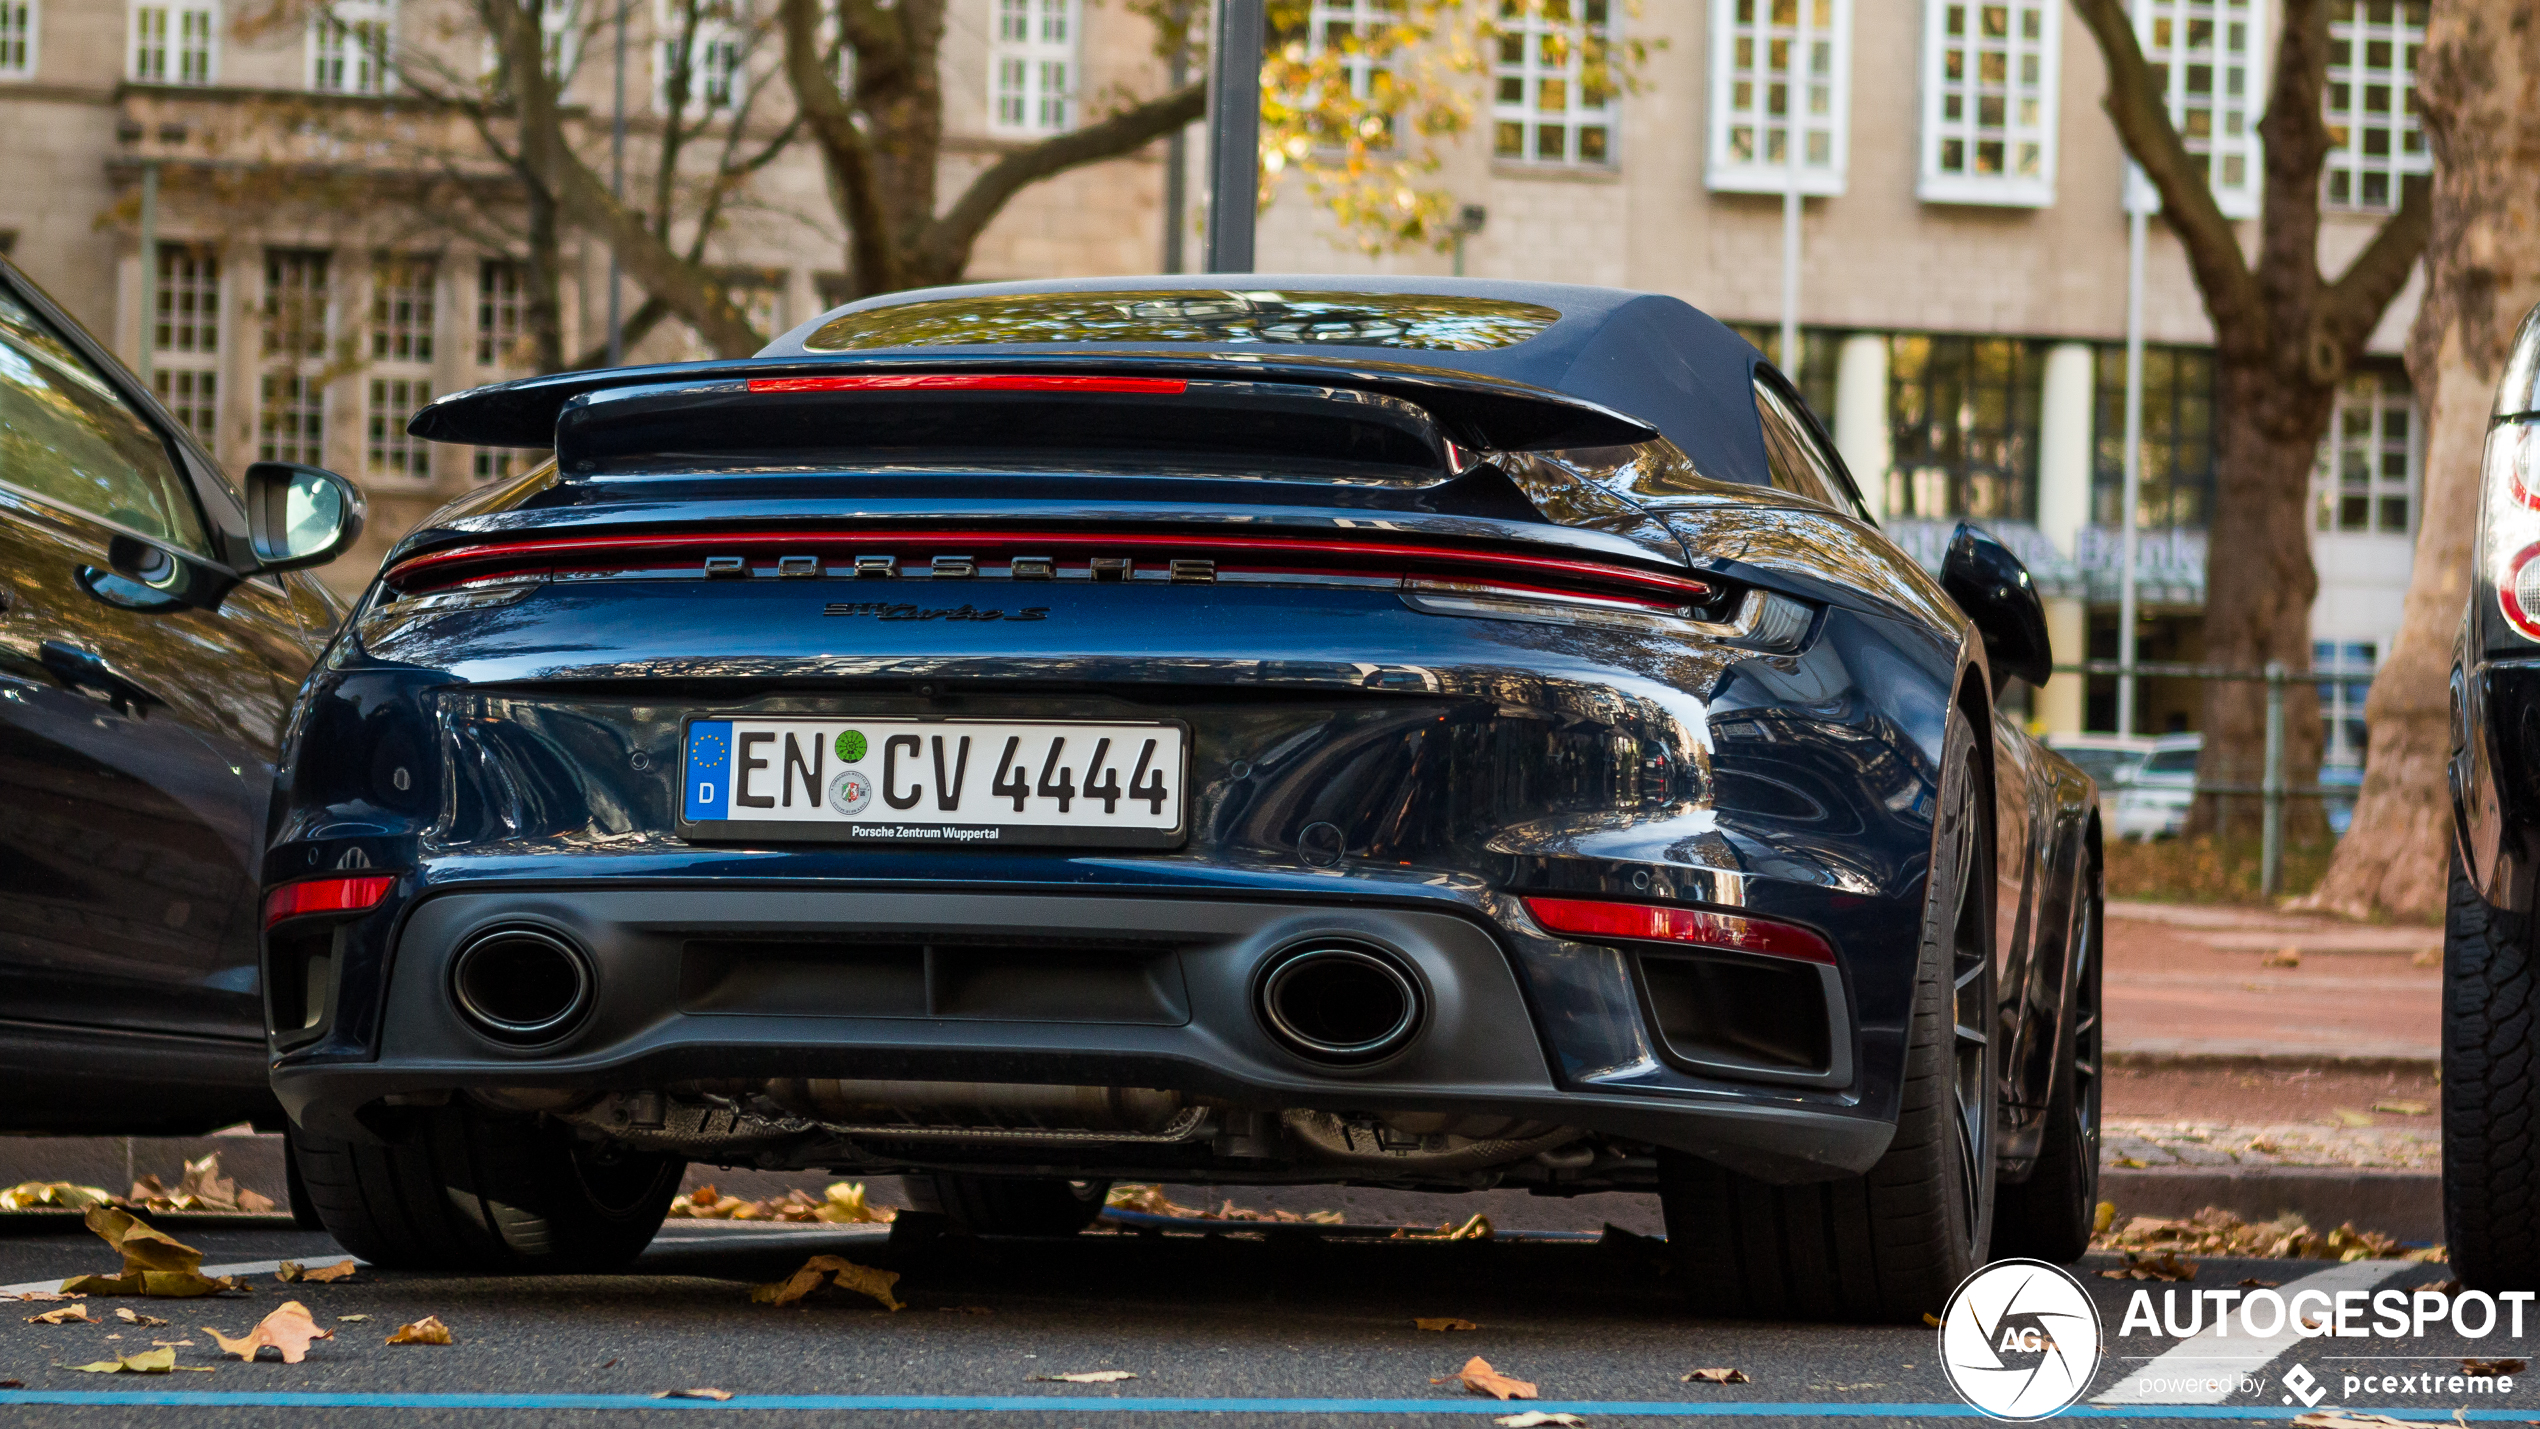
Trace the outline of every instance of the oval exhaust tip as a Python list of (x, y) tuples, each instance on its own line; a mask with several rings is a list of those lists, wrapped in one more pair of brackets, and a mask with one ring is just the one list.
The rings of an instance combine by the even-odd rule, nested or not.
[(1416, 1038), (1425, 1012), (1422, 988), (1392, 956), (1355, 944), (1318, 942), (1296, 946), (1273, 957), (1258, 985), (1255, 1008), (1266, 1029), (1282, 1044), (1308, 1059), (1334, 1064), (1365, 1064), (1394, 1054)]
[(525, 1046), (554, 1042), (571, 1032), (586, 1016), (592, 1003), (593, 977), (586, 955), (569, 941), (545, 930), (514, 927), (485, 932), (467, 942), (452, 960), (450, 987), (452, 998), (463, 1018), (479, 1032), (500, 1042)]

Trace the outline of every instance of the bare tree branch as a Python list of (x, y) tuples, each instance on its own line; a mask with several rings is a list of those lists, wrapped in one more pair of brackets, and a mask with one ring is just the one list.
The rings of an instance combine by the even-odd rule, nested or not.
[(848, 230), (847, 258), (851, 288), (859, 295), (892, 290), (903, 285), (893, 227), (884, 208), (873, 157), (851, 109), (831, 77), (818, 43), (818, 0), (784, 0), (780, 14), (784, 32), (786, 73), (799, 111), (823, 157), (832, 192)]

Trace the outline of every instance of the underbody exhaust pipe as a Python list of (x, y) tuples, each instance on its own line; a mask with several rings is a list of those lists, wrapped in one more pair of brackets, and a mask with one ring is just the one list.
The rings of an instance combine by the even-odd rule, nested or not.
[(586, 953), (558, 934), (532, 927), (507, 927), (481, 933), (462, 946), (451, 963), (450, 994), (460, 1014), (478, 1033), (513, 1046), (538, 1046), (558, 1041), (576, 1029), (591, 1011), (595, 981)]
[(1266, 1032), (1301, 1057), (1332, 1065), (1360, 1065), (1383, 1059), (1411, 1044), (1425, 1019), (1425, 999), (1420, 983), (1394, 956), (1362, 944), (1337, 940), (1310, 940), (1280, 951), (1265, 963), (1255, 986), (1255, 1011)]
[(1131, 1087), (831, 1079), (772, 1080), (764, 1085), (767, 1098), (786, 1110), (826, 1122), (886, 1127), (900, 1121), (941, 1130), (956, 1127), (1093, 1130), (1156, 1134), (1172, 1129), (1193, 1111), (1177, 1091)]

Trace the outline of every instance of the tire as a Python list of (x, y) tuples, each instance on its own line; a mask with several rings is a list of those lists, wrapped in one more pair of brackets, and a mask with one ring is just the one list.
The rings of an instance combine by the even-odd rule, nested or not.
[(915, 1210), (942, 1212), (955, 1229), (973, 1235), (1064, 1237), (1083, 1231), (1102, 1213), (1109, 1181), (1072, 1182), (1066, 1179), (981, 1176), (956, 1172), (906, 1176), (905, 1185)]
[(1936, 826), (1895, 1138), (1882, 1159), (1862, 1176), (1795, 1186), (1769, 1184), (1680, 1152), (1661, 1154), (1661, 1196), (1670, 1247), (1697, 1309), (1743, 1317), (1913, 1323), (1941, 1311), (1960, 1282), (1981, 1264), (1991, 1239), (1998, 1095), (1993, 979), (1991, 802), (1978, 767), (1974, 732), (1954, 707), (1946, 731)]
[(383, 1146), (334, 1141), (294, 1129), (290, 1146), (308, 1201), (328, 1232), (350, 1253), (381, 1267), (437, 1271), (587, 1272), (617, 1269), (640, 1254), (664, 1221), (686, 1163), (678, 1158), (589, 1147), (531, 1118), (500, 1116), (456, 1100), (446, 1107), (419, 1109), (405, 1138)]
[(2048, 1107), (2036, 1167), (2027, 1181), (1998, 1187), (1991, 1255), (1995, 1259), (2021, 1257), (2065, 1265), (2079, 1260), (2087, 1251), (2095, 1226), (2099, 1182), (2102, 1102), (2101, 1067), (2102, 914), (2103, 888), (2095, 849), (2087, 854), (2069, 945), (2079, 950), (2072, 971), (2075, 1002), (2059, 1055), (2062, 1060)]
[(2470, 883), (2456, 852), (2452, 858), (2445, 940), (2442, 1045), (2442, 1184), (2449, 1260), (2463, 1287), (2488, 1292), (2540, 1289), (2540, 1065), (2535, 1065), (2534, 918), (2491, 906)]

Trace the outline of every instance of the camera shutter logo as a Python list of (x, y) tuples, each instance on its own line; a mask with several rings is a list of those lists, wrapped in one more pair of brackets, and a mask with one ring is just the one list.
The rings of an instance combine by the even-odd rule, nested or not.
[(2032, 1260), (2007, 1260), (1991, 1263), (1966, 1279), (1951, 1298), (1939, 1331), (1941, 1365), (1952, 1386), (1972, 1407), (1994, 1418), (2026, 1421), (2052, 1416), (2081, 1398), (2089, 1387), (2101, 1358), (2101, 1321), (2083, 1285), (2063, 1269)]

